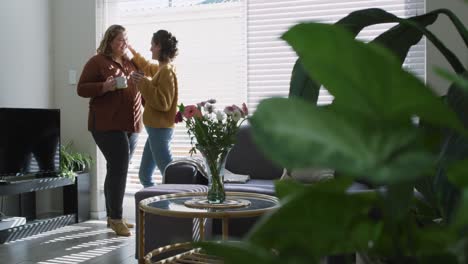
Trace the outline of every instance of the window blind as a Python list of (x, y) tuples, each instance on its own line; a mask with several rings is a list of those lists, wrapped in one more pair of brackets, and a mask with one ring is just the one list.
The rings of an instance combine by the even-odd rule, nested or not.
[[(351, 12), (356, 10), (368, 8), (381, 8), (398, 16), (406, 17), (425, 13), (425, 5), (424, 0), (279, 0), (275, 1), (265, 0), (247, 0), (247, 26), (248, 102), (249, 109), (255, 109), (261, 100), (274, 96), (287, 96), (289, 91), (289, 85), (292, 69), (297, 57), (287, 43), (279, 38), (289, 28), (296, 23), (309, 21), (325, 23), (334, 23)], [(424, 40), (411, 49), (403, 66), (416, 74), (421, 78), (425, 80), (425, 44)], [(367, 28), (358, 35), (358, 39), (365, 41), (371, 40), (394, 25), (392, 24), (383, 24)], [(331, 102), (334, 98), (322, 87), (319, 96), (318, 104), (326, 104)]]
[[(125, 25), (130, 43), (146, 58), (152, 57), (149, 49), (152, 33), (159, 29), (168, 29), (179, 39), (179, 56), (175, 59), (179, 80), (179, 102), (190, 104), (211, 98), (217, 99), (219, 109), (229, 104), (247, 102), (251, 114), (260, 101), (273, 96), (288, 96), (292, 68), (297, 58), (293, 50), (279, 37), (291, 26), (299, 22), (313, 21), (327, 23), (333, 23), (353, 11), (366, 8), (381, 8), (398, 16), (406, 17), (425, 13), (425, 0), (229, 0), (104, 0), (102, 7), (97, 9), (98, 20), (97, 31), (100, 39), (105, 29), (110, 25), (116, 23)], [(403, 66), (425, 80), (425, 41), (423, 40), (411, 49)], [(147, 135), (144, 131), (140, 136), (139, 143), (129, 170), (127, 186), (127, 192), (133, 192), (141, 188), (138, 178), (138, 172), (143, 148)], [(185, 126), (181, 124), (176, 126), (172, 143), (173, 158), (187, 157), (190, 145)], [(358, 39), (367, 42), (394, 25), (383, 24), (367, 28), (358, 35)], [(334, 99), (322, 86), (319, 97), (319, 104), (328, 104)], [(157, 183), (161, 181), (161, 174), (156, 170), (154, 177)]]

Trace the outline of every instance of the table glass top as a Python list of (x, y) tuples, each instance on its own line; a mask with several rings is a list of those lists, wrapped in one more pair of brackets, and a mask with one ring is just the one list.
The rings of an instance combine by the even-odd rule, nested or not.
[(206, 198), (206, 196), (201, 196), (198, 194), (182, 194), (184, 195), (179, 197), (177, 193), (174, 197), (168, 196), (164, 196), (149, 198), (140, 205), (146, 211), (164, 215), (171, 213), (176, 214), (195, 214), (217, 216), (222, 216), (226, 214), (233, 216), (237, 214), (249, 214), (250, 211), (254, 215), (260, 215), (261, 211), (263, 213), (276, 207), (280, 204), (279, 203), (276, 197), (265, 195), (247, 194), (243, 195), (242, 193), (227, 193), (226, 200), (233, 199), (239, 199), (246, 200), (250, 203), (248, 206), (235, 208), (193, 208), (187, 207), (184, 203), (189, 200)]

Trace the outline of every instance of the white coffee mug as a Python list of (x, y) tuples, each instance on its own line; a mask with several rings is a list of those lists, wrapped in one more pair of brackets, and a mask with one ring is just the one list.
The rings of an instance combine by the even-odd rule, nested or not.
[(127, 88), (127, 78), (124, 76), (117, 76), (119, 77), (115, 77), (116, 83), (116, 88), (118, 89), (122, 89)]

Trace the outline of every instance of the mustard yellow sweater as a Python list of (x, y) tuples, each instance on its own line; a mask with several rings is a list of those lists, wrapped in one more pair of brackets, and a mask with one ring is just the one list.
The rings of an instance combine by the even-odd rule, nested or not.
[(139, 54), (136, 54), (132, 59), (136, 66), (145, 73), (145, 76), (153, 76), (152, 78), (148, 77), (143, 79), (137, 86), (145, 101), (143, 120), (144, 125), (155, 128), (173, 128), (175, 117), (177, 111), (178, 93), (178, 85), (177, 76), (175, 72), (175, 68), (171, 63), (160, 67), (156, 64), (151, 63)]

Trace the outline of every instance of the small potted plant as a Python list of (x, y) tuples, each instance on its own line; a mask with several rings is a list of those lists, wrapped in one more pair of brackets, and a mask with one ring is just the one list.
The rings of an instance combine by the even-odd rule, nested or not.
[(93, 162), (92, 158), (87, 154), (82, 153), (72, 150), (72, 142), (68, 142), (68, 143), (60, 147), (60, 176), (69, 178), (74, 179), (77, 173), (81, 172), (85, 172), (91, 166)]
[(77, 223), (85, 221), (89, 219), (89, 214), (90, 210), (89, 206), (90, 202), (90, 177), (88, 171), (90, 167), (93, 163), (93, 159), (87, 154), (74, 151), (72, 142), (68, 142), (68, 143), (60, 147), (60, 176), (68, 178), (72, 181), (73, 184), (64, 187), (63, 193), (64, 209), (64, 214), (75, 214), (75, 222)]

